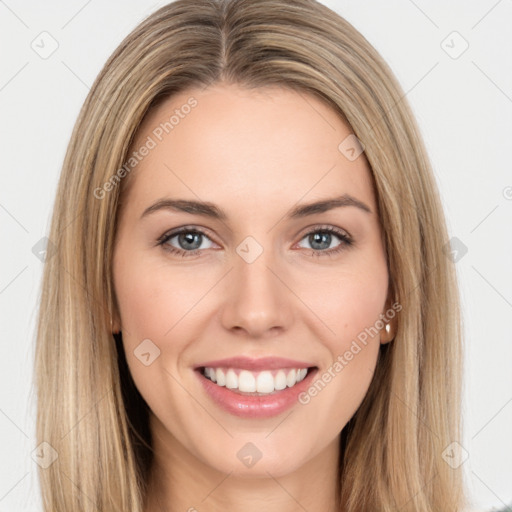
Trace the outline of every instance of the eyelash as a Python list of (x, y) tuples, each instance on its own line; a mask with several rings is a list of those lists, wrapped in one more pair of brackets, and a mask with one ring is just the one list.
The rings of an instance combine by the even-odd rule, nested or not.
[[(342, 242), (334, 249), (322, 250), (311, 250), (311, 255), (316, 257), (325, 256), (333, 256), (348, 248), (353, 245), (353, 239), (344, 232), (330, 226), (323, 227), (316, 227), (304, 234), (301, 240), (312, 234), (319, 233), (327, 233), (336, 235)], [(157, 241), (157, 245), (162, 246), (162, 248), (172, 254), (184, 257), (193, 257), (205, 249), (197, 249), (189, 251), (181, 250), (167, 244), (168, 241), (177, 236), (183, 233), (190, 233), (202, 235), (209, 239), (211, 238), (205, 232), (197, 228), (182, 227), (172, 232), (163, 234)]]

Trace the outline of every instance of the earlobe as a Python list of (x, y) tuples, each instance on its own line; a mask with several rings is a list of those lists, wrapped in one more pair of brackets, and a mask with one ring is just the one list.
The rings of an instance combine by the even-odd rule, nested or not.
[(111, 317), (110, 321), (111, 331), (112, 334), (117, 334), (121, 331), (121, 327), (119, 322), (116, 318), (112, 319)]
[(121, 326), (119, 318), (117, 313), (113, 314), (109, 312), (110, 333), (114, 334), (118, 334), (121, 330)]

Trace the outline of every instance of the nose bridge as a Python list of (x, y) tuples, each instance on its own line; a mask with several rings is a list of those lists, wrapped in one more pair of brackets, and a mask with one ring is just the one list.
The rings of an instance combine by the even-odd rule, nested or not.
[(249, 236), (244, 239), (237, 247), (233, 259), (233, 270), (230, 274), (230, 278), (223, 316), (224, 326), (229, 329), (242, 329), (254, 336), (262, 336), (265, 332), (279, 328), (286, 328), (291, 318), (289, 302), (286, 297), (289, 292), (286, 287), (276, 275), (279, 266), (275, 252), (268, 241), (265, 247), (254, 238)]

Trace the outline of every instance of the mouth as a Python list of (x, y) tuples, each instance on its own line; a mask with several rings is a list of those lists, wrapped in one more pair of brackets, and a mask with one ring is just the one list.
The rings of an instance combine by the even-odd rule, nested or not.
[(218, 386), (223, 387), (241, 395), (248, 396), (264, 396), (276, 394), (288, 388), (292, 388), (305, 379), (316, 367), (300, 368), (292, 368), (272, 369), (260, 371), (252, 371), (239, 368), (217, 367), (200, 367), (198, 370), (202, 376)]
[(298, 404), (300, 395), (312, 384), (315, 375), (319, 370), (318, 366), (294, 360), (279, 358), (270, 358), (253, 359), (241, 357), (207, 362), (193, 368), (206, 394), (212, 403), (233, 415), (245, 418), (267, 418), (275, 416)]

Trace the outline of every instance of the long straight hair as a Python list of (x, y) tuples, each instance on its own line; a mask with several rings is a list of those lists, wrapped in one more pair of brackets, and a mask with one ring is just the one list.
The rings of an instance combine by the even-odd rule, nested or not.
[(152, 458), (147, 406), (132, 382), (119, 338), (111, 334), (111, 319), (117, 312), (112, 276), (112, 257), (120, 199), (129, 177), (122, 169), (130, 155), (130, 146), (146, 113), (160, 101), (188, 88), (226, 82), (249, 88), (279, 86), (316, 96), (337, 112), (363, 144), (372, 173), (386, 249), (393, 299), (401, 304), (395, 341), (380, 347), (378, 365), (364, 401), (341, 433), (340, 501), (343, 511), (423, 512), (458, 511), (467, 505), (462, 470), (445, 462), (444, 449), (461, 438), (460, 408), (462, 365), (462, 347), (457, 287), (453, 265), (443, 250), (448, 238), (442, 208), (426, 151), (405, 95), (386, 63), (360, 33), (335, 12), (313, 0), (178, 0), (157, 10), (134, 29), (109, 58), (92, 87), (76, 122), (64, 161), (49, 236), (55, 250), (45, 263), (34, 366), (38, 400), (37, 441), (49, 443), (59, 457), (39, 474), (45, 512), (142, 511), (146, 497), (148, 472)]

